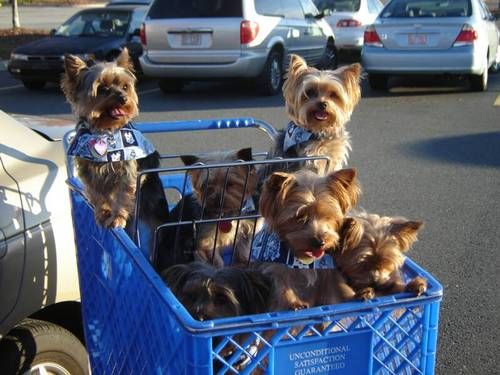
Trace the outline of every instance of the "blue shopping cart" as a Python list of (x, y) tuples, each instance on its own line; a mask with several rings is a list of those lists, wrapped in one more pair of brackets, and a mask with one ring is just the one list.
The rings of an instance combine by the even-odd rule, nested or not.
[[(253, 373), (284, 374), (433, 374), (436, 357), (439, 309), (442, 296), (442, 287), (436, 279), (407, 257), (403, 268), (404, 278), (411, 279), (418, 275), (428, 279), (428, 291), (423, 295), (418, 297), (405, 293), (382, 297), (366, 302), (352, 302), (293, 311), (234, 317), (201, 322), (193, 319), (159, 277), (151, 261), (155, 256), (139, 248), (139, 225), (131, 238), (123, 229), (104, 229), (95, 223), (92, 207), (84, 196), (81, 183), (75, 175), (72, 160), (68, 158), (68, 175), (77, 248), (77, 257), (85, 335), (93, 374), (249, 374)], [(272, 138), (277, 134), (271, 125), (251, 118), (241, 119), (203, 120), (180, 122), (140, 123), (136, 127), (144, 133), (216, 131), (223, 132), (227, 129), (261, 129)], [(160, 173), (165, 187), (177, 190), (182, 195), (190, 190), (186, 175), (187, 167), (179, 166), (153, 171)], [(71, 135), (67, 135), (65, 142), (67, 147)]]

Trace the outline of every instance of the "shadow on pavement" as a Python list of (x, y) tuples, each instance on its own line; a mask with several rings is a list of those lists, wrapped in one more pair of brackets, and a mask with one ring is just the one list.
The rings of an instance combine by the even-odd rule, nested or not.
[(425, 140), (420, 142), (402, 145), (403, 152), (411, 156), (450, 163), (474, 166), (491, 167), (500, 167), (500, 132), (491, 132), (487, 133), (483, 133)]

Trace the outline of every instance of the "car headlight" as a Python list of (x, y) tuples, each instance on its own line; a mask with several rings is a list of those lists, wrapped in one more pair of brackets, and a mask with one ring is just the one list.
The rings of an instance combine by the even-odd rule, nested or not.
[(28, 55), (13, 53), (11, 53), (10, 58), (12, 60), (20, 60), (27, 61), (28, 59)]

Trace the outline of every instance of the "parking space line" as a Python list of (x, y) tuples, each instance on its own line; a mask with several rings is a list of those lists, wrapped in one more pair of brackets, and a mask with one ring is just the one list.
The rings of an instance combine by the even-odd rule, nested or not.
[(5, 91), (14, 89), (21, 88), (24, 86), (22, 85), (14, 85), (16, 86), (0, 87), (0, 91)]
[(500, 106), (500, 95), (498, 95), (494, 103), (494, 106)]
[(139, 95), (144, 95), (152, 93), (157, 92), (161, 89), (158, 88), (153, 89), (147, 90), (140, 92), (139, 91)]

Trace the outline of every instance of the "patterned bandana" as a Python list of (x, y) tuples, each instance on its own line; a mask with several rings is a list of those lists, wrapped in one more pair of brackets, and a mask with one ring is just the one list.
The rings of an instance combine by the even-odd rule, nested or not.
[(283, 143), (283, 151), (286, 152), (291, 148), (306, 142), (315, 138), (314, 134), (308, 131), (292, 122), (290, 122), (287, 126), (285, 131), (285, 135)]
[(274, 262), (286, 264), (290, 268), (314, 269), (335, 268), (333, 258), (328, 253), (310, 264), (306, 264), (294, 256), (292, 251), (282, 242), (279, 239), (278, 235), (269, 231), (265, 224), (261, 231), (256, 234), (252, 247), (252, 261), (256, 262)]
[(135, 129), (130, 122), (122, 128), (117, 130), (112, 133), (91, 133), (87, 125), (83, 123), (79, 123), (77, 132), (68, 150), (68, 155), (74, 156), (97, 162), (105, 163), (109, 162), (133, 160), (144, 158), (155, 151), (153, 144), (143, 136), (141, 132)]

